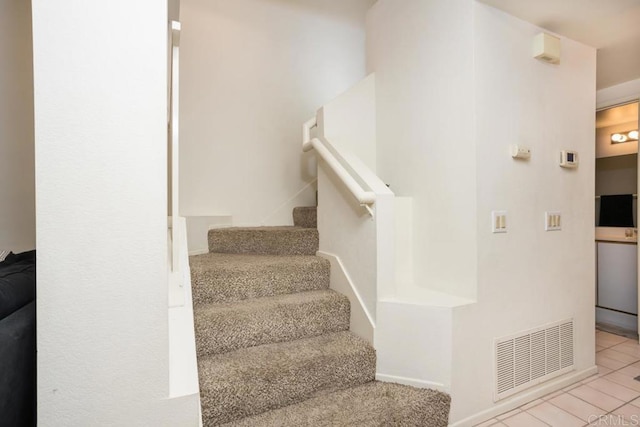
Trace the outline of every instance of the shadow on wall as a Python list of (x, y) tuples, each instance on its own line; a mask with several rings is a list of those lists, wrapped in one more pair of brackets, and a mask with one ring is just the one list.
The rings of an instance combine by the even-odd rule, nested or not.
[(8, 250), (19, 252), (35, 248), (35, 189), (33, 79), (33, 55), (31, 9), (31, 1), (8, 0), (0, 2), (0, 197), (0, 250)]

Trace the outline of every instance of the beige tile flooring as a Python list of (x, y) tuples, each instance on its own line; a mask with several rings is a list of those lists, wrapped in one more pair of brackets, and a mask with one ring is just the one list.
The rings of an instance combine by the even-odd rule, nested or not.
[(640, 346), (636, 341), (601, 331), (596, 331), (596, 362), (599, 369), (599, 373), (580, 382), (531, 402), (477, 426), (493, 426), (526, 427), (549, 426), (555, 427), (612, 426), (640, 426), (640, 382), (633, 379), (640, 375)]

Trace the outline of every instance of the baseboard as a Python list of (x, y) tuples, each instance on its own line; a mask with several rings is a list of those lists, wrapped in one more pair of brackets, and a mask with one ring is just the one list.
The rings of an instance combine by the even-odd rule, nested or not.
[(197, 250), (189, 251), (188, 255), (191, 256), (200, 255), (205, 254), (209, 252), (207, 249), (199, 249)]
[(376, 373), (376, 380), (384, 382), (389, 382), (401, 384), (415, 387), (420, 388), (424, 388), (433, 389), (447, 393), (450, 391), (444, 384), (416, 379), (384, 374)]
[(232, 225), (232, 218), (229, 214), (224, 216), (191, 216), (185, 217), (187, 222), (187, 240), (188, 254), (189, 256), (202, 254), (208, 252), (208, 231), (212, 229), (231, 227)]
[(305, 206), (315, 205), (315, 196), (317, 188), (317, 178), (314, 178), (311, 182), (307, 183), (303, 187), (287, 200), (280, 204), (279, 206), (266, 216), (260, 220), (260, 226), (266, 226), (293, 225), (292, 213), (294, 207)]
[(318, 251), (317, 255), (326, 259), (331, 263), (331, 271), (330, 288), (347, 296), (351, 304), (351, 315), (350, 328), (352, 332), (366, 340), (373, 345), (375, 324), (360, 295), (339, 257), (330, 253)]
[(154, 413), (148, 415), (157, 420), (163, 420), (159, 425), (166, 426), (197, 427), (201, 426), (200, 401), (199, 393), (193, 393), (193, 394), (156, 400), (150, 409)]
[(488, 409), (458, 421), (449, 424), (449, 427), (471, 427), (493, 418), (499, 415), (517, 408), (527, 403), (535, 400), (550, 393), (557, 391), (591, 376), (597, 374), (597, 366), (594, 366), (580, 371), (566, 374), (563, 376), (549, 381), (529, 391), (524, 391), (510, 398), (506, 401), (495, 405)]

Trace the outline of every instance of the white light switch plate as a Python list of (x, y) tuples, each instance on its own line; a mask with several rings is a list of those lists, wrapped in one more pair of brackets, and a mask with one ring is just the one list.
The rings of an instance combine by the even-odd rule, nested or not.
[(561, 216), (561, 212), (557, 211), (546, 211), (545, 214), (545, 231), (561, 231), (561, 223), (562, 219)]
[(492, 233), (507, 233), (507, 211), (492, 211)]

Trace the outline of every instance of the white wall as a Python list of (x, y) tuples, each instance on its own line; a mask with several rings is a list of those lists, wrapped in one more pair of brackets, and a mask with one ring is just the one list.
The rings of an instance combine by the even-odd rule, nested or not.
[(318, 166), (318, 229), (321, 237), (319, 251), (338, 257), (361, 301), (352, 301), (352, 305), (362, 304), (369, 319), (375, 323), (377, 298), (393, 285), (395, 260), (393, 256), (394, 195), (370, 168), (376, 157), (376, 129), (375, 78), (371, 75), (335, 99), (323, 106), (318, 115), (318, 134), (325, 139), (325, 147), (336, 156), (363, 190), (376, 193), (375, 203), (370, 206), (374, 213), (373, 217), (356, 199), (325, 160), (320, 160)]
[(604, 158), (596, 160), (596, 180), (595, 194), (598, 196), (602, 195), (625, 194), (637, 194), (637, 153), (631, 155), (617, 156)]
[(315, 188), (311, 183), (315, 176), (314, 156), (301, 154), (301, 126), (322, 105), (365, 76), (365, 12), (374, 0), (285, 1), (281, 0), (182, 0), (180, 13), (182, 25), (181, 46), (181, 214), (186, 215), (232, 215), (234, 223), (247, 225), (292, 223), (290, 206), (315, 204)]
[(476, 207), (475, 203), (476, 153), (473, 131), (473, 69), (472, 41), (473, 27), (472, 0), (456, 0), (443, 2), (410, 0), (406, 1), (379, 0), (369, 13), (367, 32), (368, 71), (376, 73), (377, 122), (378, 131), (377, 173), (396, 195), (413, 197), (415, 282), (419, 286), (466, 297), (474, 297), (476, 290)]
[[(472, 425), (515, 405), (524, 394), (534, 395), (591, 373), (594, 368), (594, 266), (595, 74), (595, 50), (562, 37), (562, 63), (549, 65), (531, 58), (531, 42), (541, 29), (474, 1), (379, 0), (369, 13), (369, 70), (376, 73), (378, 140), (378, 172), (396, 194), (414, 198), (414, 281), (417, 286), (477, 300), (473, 303), (452, 305), (452, 340), (440, 336), (431, 346), (451, 345), (451, 376), (418, 378), (450, 389), (453, 398), (451, 421), (457, 425)], [(571, 317), (575, 320), (576, 370), (556, 382), (535, 387), (496, 404), (493, 400), (493, 339)], [(545, 210), (560, 210), (564, 219), (562, 232), (544, 232), (543, 219)], [(508, 234), (491, 234), (491, 210), (508, 210)], [(578, 150), (581, 164), (576, 171), (558, 167), (560, 149)], [(530, 161), (513, 161), (507, 149), (515, 142), (532, 148)], [(424, 317), (438, 306), (427, 298), (415, 303), (424, 304)]]
[(170, 408), (169, 392), (168, 348), (166, 176), (166, 116), (167, 1), (147, 0), (115, 0), (96, 2), (77, 0), (37, 0), (33, 4), (37, 211), (38, 283), (37, 310), (38, 324), (38, 419), (41, 426), (132, 425), (185, 425), (183, 401)]
[[(340, 180), (330, 168), (325, 161), (320, 160), (318, 167), (318, 230), (321, 235), (319, 251), (339, 257), (345, 269), (346, 274), (357, 291), (368, 318), (375, 324), (376, 312), (376, 280), (377, 276), (376, 223), (372, 221), (365, 208), (360, 206)], [(360, 301), (352, 301), (352, 305), (359, 305)]]
[[(594, 304), (595, 268), (594, 259), (595, 93), (596, 50), (562, 37), (562, 57), (560, 65), (551, 65), (531, 58), (531, 40), (541, 29), (482, 4), (475, 2), (475, 53), (477, 170), (478, 234), (478, 303), (457, 309), (454, 324), (454, 363), (452, 382), (453, 403), (452, 419), (457, 420), (493, 406), (494, 362), (493, 339), (568, 318), (574, 318), (575, 338), (575, 371), (580, 372), (594, 367)], [(494, 208), (508, 211), (508, 234), (491, 234), (491, 212)], [(580, 157), (579, 169), (571, 170), (559, 168), (559, 152), (563, 149), (577, 150)], [(544, 211), (562, 211), (562, 232), (544, 232)], [(508, 154), (508, 145), (518, 142), (532, 148), (531, 160), (523, 162), (514, 160)], [(479, 386), (469, 388), (470, 381)]]
[(0, 5), (0, 250), (24, 251), (35, 248), (35, 190), (33, 112), (33, 74), (31, 20), (31, 2), (22, 0), (1, 0)]
[(322, 111), (322, 118), (324, 122), (324, 136), (334, 145), (354, 155), (371, 171), (375, 174), (377, 165), (376, 157), (377, 153), (376, 138), (375, 75), (371, 74), (353, 86), (346, 92), (324, 105)]

